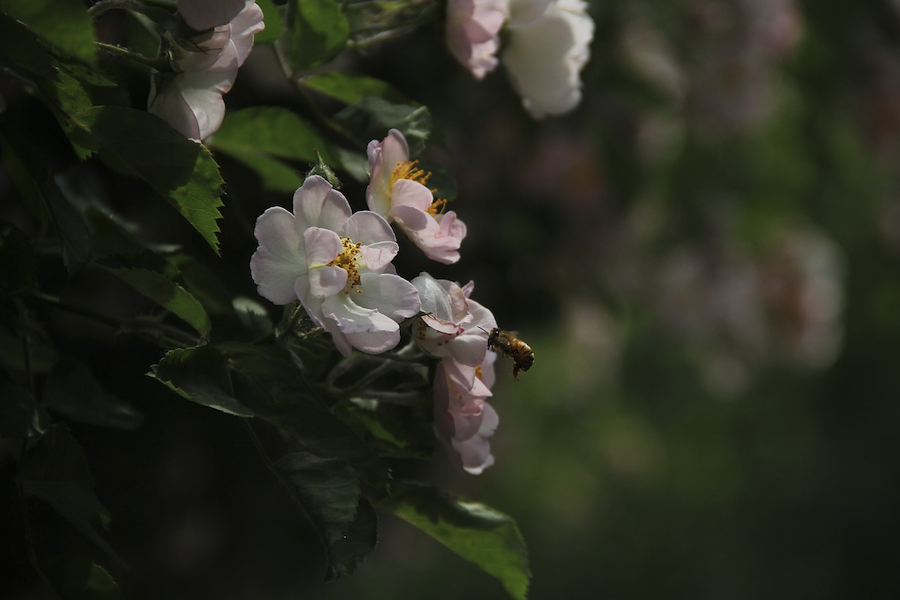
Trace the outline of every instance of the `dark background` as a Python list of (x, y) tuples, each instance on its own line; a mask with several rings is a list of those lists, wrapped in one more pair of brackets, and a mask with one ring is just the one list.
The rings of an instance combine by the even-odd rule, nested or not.
[[(429, 28), (341, 65), (383, 79), (431, 109), (445, 137), (428, 152), (456, 177), (460, 194), (452, 206), (469, 227), (459, 264), (447, 267), (398, 258), (397, 270), (477, 283), (473, 297), (492, 309), (502, 327), (517, 330), (536, 352), (535, 366), (516, 382), (502, 361), (492, 403), (501, 417), (492, 445), (496, 464), (477, 478), (457, 471), (445, 460), (407, 467), (451, 490), (489, 504), (516, 519), (528, 544), (533, 575), (530, 598), (747, 598), (890, 598), (899, 594), (900, 324), (900, 6), (888, 0), (605, 1), (590, 5), (597, 26), (580, 107), (568, 116), (533, 123), (500, 70), (478, 83), (455, 63)], [(144, 424), (134, 433), (72, 426), (91, 461), (98, 497), (111, 511), (110, 542), (135, 571), (113, 573), (135, 598), (501, 598), (505, 592), (490, 577), (392, 516), (380, 515), (380, 545), (352, 578), (322, 585), (323, 561), (313, 534), (263, 467), (237, 419), (185, 402), (143, 374), (159, 357), (154, 349), (74, 317), (49, 314), (62, 348), (104, 371), (104, 384), (146, 414)], [(289, 197), (261, 192), (255, 176), (223, 158), (226, 187), (221, 259), (213, 266), (233, 292), (254, 296), (247, 263), (255, 247), (251, 223), (268, 205), (289, 205)], [(0, 449), (0, 597), (45, 598), (26, 556), (11, 456)], [(227, 99), (229, 109), (261, 102), (297, 107), (290, 88), (268, 85), (278, 73), (268, 47), (257, 47)], [(143, 224), (148, 239), (184, 239), (176, 216), (142, 204), (124, 179), (102, 171), (98, 176), (111, 204)], [(42, 283), (121, 314), (144, 302), (127, 291), (96, 299), (91, 290), (114, 286), (108, 279), (67, 281), (61, 263), (42, 266)], [(16, 220), (11, 182), (1, 174), (4, 218)], [(344, 191), (355, 210), (364, 208), (363, 188), (350, 182)], [(49, 156), (65, 141), (48, 137)], [(53, 513), (39, 516), (52, 533)]]

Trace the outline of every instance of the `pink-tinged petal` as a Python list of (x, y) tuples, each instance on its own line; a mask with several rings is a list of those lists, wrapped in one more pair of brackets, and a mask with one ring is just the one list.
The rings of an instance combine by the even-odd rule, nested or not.
[(235, 75), (240, 65), (234, 52), (231, 42), (230, 27), (226, 25), (215, 29), (192, 39), (192, 45), (184, 50), (174, 66), (177, 70), (189, 73), (216, 72), (228, 71), (233, 73), (232, 79)]
[(399, 245), (395, 242), (379, 242), (360, 247), (359, 252), (365, 267), (373, 272), (380, 272), (394, 271), (393, 267), (390, 263), (399, 251)]
[(338, 324), (333, 320), (327, 317), (323, 322), (323, 327), (327, 332), (331, 334), (333, 342), (342, 355), (349, 356), (352, 352), (353, 347), (345, 334), (341, 330)]
[(381, 215), (386, 217), (392, 206), (391, 176), (398, 163), (409, 161), (408, 145), (402, 133), (395, 129), (391, 129), (383, 141), (372, 140), (367, 147), (370, 169), (370, 182), (366, 193), (369, 209)]
[(433, 237), (439, 232), (439, 225), (433, 216), (420, 209), (409, 206), (397, 206), (392, 209), (389, 214), (390, 218), (399, 225), (409, 237), (415, 241), (416, 237)]
[(181, 92), (196, 120), (199, 132), (199, 139), (203, 140), (217, 131), (224, 119), (225, 111), (225, 104), (222, 96), (223, 92), (216, 89), (216, 83), (210, 80), (214, 78), (216, 82), (224, 84), (226, 80), (219, 78), (200, 77), (196, 78), (186, 73)]
[(300, 228), (318, 227), (338, 232), (351, 215), (351, 210), (348, 202), (342, 194), (334, 189), (324, 178), (316, 175), (307, 178), (303, 184), (295, 193), (293, 198), (294, 214)]
[(454, 211), (450, 211), (437, 217), (440, 227), (440, 236), (460, 241), (466, 236), (467, 230), (466, 226), (462, 221), (458, 219)]
[(446, 31), (448, 47), (457, 60), (472, 72), (476, 79), (481, 79), (497, 66), (496, 52), (499, 48), (499, 33), (507, 14), (508, 0), (448, 0), (447, 5)]
[(457, 324), (451, 321), (445, 321), (438, 319), (431, 315), (423, 315), (422, 320), (427, 327), (445, 335), (458, 335), (464, 330)]
[(480, 474), (487, 468), (494, 464), (494, 458), (490, 453), (490, 446), (489, 439), (493, 434), (499, 424), (499, 418), (496, 412), (490, 404), (485, 403), (479, 430), (477, 434), (463, 441), (451, 440), (451, 444), (459, 455), (464, 470), (475, 475)]
[(316, 298), (326, 298), (339, 293), (345, 288), (348, 278), (348, 272), (342, 268), (338, 267), (323, 266), (319, 267), (311, 268), (308, 273), (309, 285), (309, 295)]
[(455, 319), (459, 314), (453, 305), (451, 295), (446, 287), (428, 273), (424, 272), (410, 281), (418, 291), (421, 300), (422, 310), (429, 313), (432, 317), (443, 322), (456, 323)]
[(306, 229), (303, 233), (303, 242), (307, 264), (309, 267), (326, 265), (332, 262), (342, 250), (342, 242), (338, 234), (330, 230), (317, 227), (313, 227)]
[(245, 0), (177, 0), (178, 12), (187, 24), (196, 31), (204, 31), (230, 22), (245, 6)]
[(469, 312), (472, 316), (472, 320), (465, 325), (468, 334), (477, 335), (481, 340), (483, 336), (486, 345), (487, 333), (498, 326), (495, 318), (491, 311), (476, 301), (469, 299), (467, 304)]
[(462, 364), (474, 367), (480, 365), (484, 360), (487, 350), (487, 334), (485, 334), (483, 340), (473, 335), (459, 335), (453, 341), (451, 355)]
[(333, 296), (324, 300), (322, 307), (324, 318), (333, 320), (341, 332), (352, 346), (364, 352), (372, 354), (380, 353), (393, 348), (400, 342), (399, 325), (394, 321), (376, 310), (365, 308), (354, 303), (356, 294), (350, 293)]
[(355, 242), (366, 245), (381, 242), (396, 242), (396, 236), (388, 223), (383, 217), (372, 211), (360, 211), (351, 216), (338, 231), (343, 237), (348, 237)]
[[(151, 86), (148, 101), (148, 112), (161, 118), (187, 138), (199, 141), (201, 139), (199, 126), (193, 112), (183, 96), (175, 78), (183, 78), (184, 74), (168, 75), (162, 75), (155, 73), (151, 78)], [(157, 80), (161, 81), (158, 85)]]
[(421, 307), (418, 291), (412, 283), (396, 275), (380, 273), (362, 273), (359, 289), (361, 293), (354, 295), (353, 301), (360, 306), (375, 310), (389, 318), (395, 321), (416, 315)]
[(481, 380), (488, 389), (492, 388), (496, 379), (494, 365), (497, 359), (497, 354), (493, 352), (487, 352), (484, 360), (481, 366)]
[(421, 183), (407, 179), (399, 179), (394, 184), (392, 190), (392, 208), (395, 209), (400, 206), (408, 206), (424, 211), (430, 207), (434, 200), (431, 190)]
[(292, 214), (280, 207), (274, 207), (266, 210), (257, 220), (254, 233), (260, 245), (250, 260), (251, 274), (260, 294), (274, 303), (283, 305), (295, 300), (294, 287), (297, 278), (306, 273), (306, 260), (303, 252), (301, 237), (297, 230)]
[(265, 28), (263, 11), (252, 1), (248, 0), (244, 8), (231, 22), (232, 35), (231, 40), (234, 45), (239, 66), (243, 64), (253, 47), (254, 35), (260, 32)]

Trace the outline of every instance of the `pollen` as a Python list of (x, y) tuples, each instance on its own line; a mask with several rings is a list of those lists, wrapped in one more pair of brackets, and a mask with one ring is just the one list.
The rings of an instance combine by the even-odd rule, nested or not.
[(430, 177), (431, 173), (418, 168), (418, 161), (399, 161), (391, 174), (389, 188), (393, 188), (395, 182), (402, 179), (407, 179), (425, 185)]
[(357, 260), (361, 243), (355, 243), (349, 238), (345, 237), (341, 237), (342, 245), (342, 249), (339, 253), (327, 266), (335, 266), (344, 269), (348, 275), (347, 285), (343, 293), (349, 294), (351, 289), (356, 288), (357, 293), (361, 293), (359, 266)]
[(446, 208), (448, 202), (444, 199), (438, 199), (433, 202), (425, 212), (434, 216), (442, 214)]

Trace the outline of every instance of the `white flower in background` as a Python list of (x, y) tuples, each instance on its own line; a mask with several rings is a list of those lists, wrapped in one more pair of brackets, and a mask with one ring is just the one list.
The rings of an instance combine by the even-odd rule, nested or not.
[(513, 86), (522, 97), (524, 107), (535, 118), (563, 114), (575, 108), (581, 100), (581, 86), (580, 73), (590, 57), (589, 47), (594, 35), (594, 22), (587, 12), (587, 4), (581, 0), (557, 0), (549, 4), (542, 13), (541, 7), (547, 3), (542, 0), (510, 0), (510, 21), (507, 25), (509, 40), (501, 59), (507, 69)]
[(446, 32), (448, 46), (452, 53), (477, 79), (481, 79), (498, 65), (496, 54), (500, 46), (499, 32), (507, 16), (509, 0), (448, 0), (447, 5)]
[[(172, 72), (152, 71), (147, 110), (163, 119), (188, 138), (200, 141), (212, 135), (221, 125), (225, 112), (225, 105), (222, 96), (231, 89), (238, 71), (253, 47), (253, 36), (264, 29), (263, 13), (253, 0), (247, 0), (230, 21), (216, 26), (193, 38), (183, 47), (173, 47)], [(178, 6), (190, 26), (205, 25), (222, 17), (219, 11), (205, 12), (199, 9), (211, 3), (203, 0), (181, 1)]]
[(494, 368), (495, 354), (488, 352), (479, 366), (474, 367), (462, 365), (452, 358), (444, 358), (438, 366), (434, 382), (435, 423), (440, 439), (448, 449), (448, 453), (453, 461), (471, 474), (479, 474), (494, 463), (494, 458), (491, 454), (489, 440), (499, 423), (497, 412), (484, 400), (492, 395), (490, 390), (495, 380)]
[(367, 147), (371, 176), (366, 194), (369, 208), (390, 221), (396, 222), (412, 241), (431, 259), (446, 264), (452, 264), (459, 260), (459, 248), (466, 233), (466, 227), (453, 211), (442, 213), (446, 201), (434, 199), (432, 191), (424, 185), (430, 175), (417, 168), (415, 161), (410, 161), (408, 145), (402, 133), (392, 128), (383, 141), (372, 140)]
[(268, 208), (257, 220), (254, 233), (260, 245), (250, 260), (251, 274), (260, 294), (276, 304), (286, 304), (299, 299), (313, 321), (331, 334), (338, 349), (345, 355), (350, 355), (352, 347), (368, 353), (380, 353), (395, 347), (400, 340), (399, 321), (418, 313), (420, 306), (418, 292), (412, 284), (393, 273), (392, 261), (398, 250), (393, 230), (381, 216), (369, 211), (352, 213), (347, 199), (320, 176), (312, 176), (294, 193), (292, 213), (280, 207)]
[(419, 346), (430, 355), (441, 358), (451, 357), (461, 364), (470, 367), (476, 367), (482, 363), (487, 352), (487, 334), (498, 325), (491, 311), (469, 297), (474, 287), (471, 282), (462, 288), (455, 282), (435, 279), (426, 272), (410, 281), (418, 290), (423, 312), (427, 313), (415, 324), (414, 337)]

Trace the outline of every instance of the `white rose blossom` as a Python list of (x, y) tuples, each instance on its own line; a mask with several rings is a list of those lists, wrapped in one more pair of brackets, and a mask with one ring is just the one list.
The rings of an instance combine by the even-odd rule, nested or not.
[(510, 0), (510, 20), (506, 27), (509, 34), (508, 42), (501, 59), (508, 72), (512, 84), (522, 98), (524, 108), (536, 119), (551, 115), (561, 115), (573, 110), (581, 101), (581, 86), (580, 73), (590, 57), (589, 46), (594, 36), (594, 23), (587, 11), (587, 3), (581, 0)]
[[(253, 48), (253, 36), (264, 29), (262, 10), (251, 0), (247, 0), (240, 11), (228, 22), (216, 26), (191, 39), (187, 47), (173, 48), (178, 54), (172, 62), (173, 72), (162, 73), (154, 70), (151, 75), (151, 87), (148, 99), (148, 111), (160, 117), (188, 138), (199, 141), (211, 136), (220, 126), (225, 116), (225, 105), (222, 96), (231, 89), (239, 69)], [(205, 13), (194, 5), (204, 4), (202, 0), (182, 0), (178, 6), (188, 23), (206, 25), (222, 17), (215, 11)]]
[(387, 221), (369, 210), (352, 214), (347, 199), (320, 176), (312, 176), (294, 193), (292, 213), (280, 207), (268, 208), (257, 220), (254, 233), (260, 245), (250, 260), (251, 274), (260, 294), (274, 303), (283, 305), (298, 299), (312, 320), (331, 334), (338, 349), (347, 356), (354, 348), (372, 354), (384, 352), (395, 347), (400, 341), (399, 322), (418, 313), (420, 302), (417, 290), (411, 283), (394, 274), (391, 263), (398, 250), (395, 236)]

